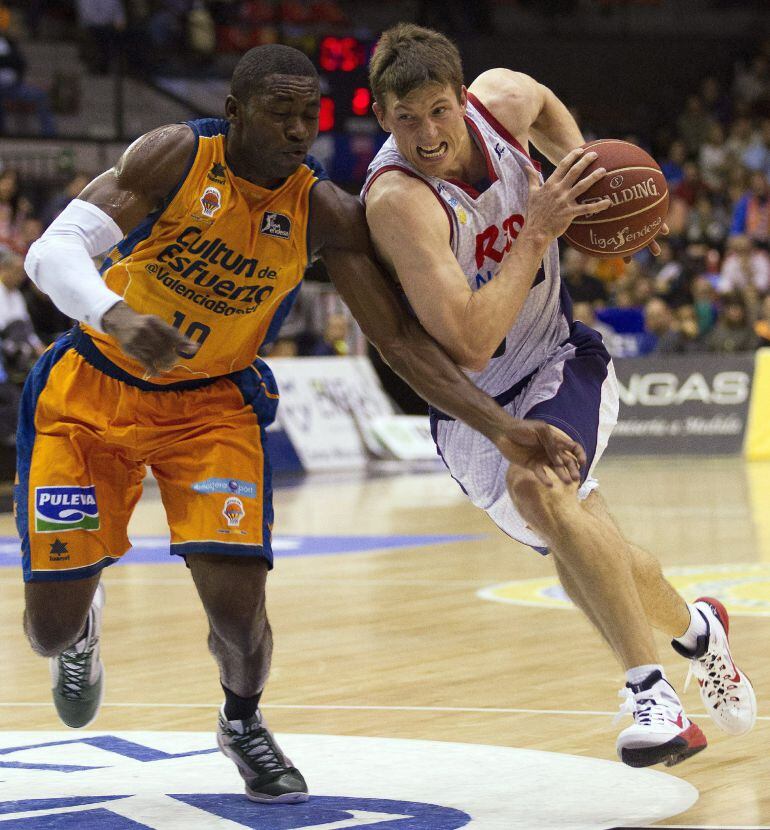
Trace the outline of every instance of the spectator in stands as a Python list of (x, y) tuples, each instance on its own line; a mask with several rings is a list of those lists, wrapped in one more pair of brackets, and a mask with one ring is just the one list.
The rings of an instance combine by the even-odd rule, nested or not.
[(728, 161), (731, 166), (737, 166), (742, 165), (744, 155), (752, 139), (753, 133), (751, 118), (741, 116), (735, 120), (729, 130), (728, 137), (725, 143), (728, 156)]
[(122, 0), (75, 0), (81, 36), (81, 57), (90, 73), (98, 75), (106, 75), (110, 70), (113, 58), (121, 51), (123, 44), (123, 34), (126, 28), (126, 11)]
[(17, 385), (11, 382), (2, 360), (2, 353), (0, 353), (0, 447), (14, 447), (18, 420), (18, 412), (21, 394)]
[(737, 291), (745, 291), (748, 287), (759, 293), (764, 293), (770, 290), (770, 257), (767, 252), (758, 248), (749, 237), (741, 235), (731, 237), (728, 247), (729, 252), (723, 261), (718, 290), (722, 293), (729, 293)]
[(0, 173), (0, 246), (9, 247), (22, 254), (24, 233), (23, 229), (24, 221), (34, 213), (32, 205), (21, 192), (19, 175), (16, 170), (9, 168)]
[(747, 104), (754, 111), (757, 106), (770, 97), (770, 65), (766, 56), (760, 53), (752, 58), (748, 66), (742, 65), (737, 66), (733, 88), (733, 92), (737, 100)]
[(720, 247), (724, 245), (730, 225), (730, 217), (721, 205), (711, 200), (707, 194), (702, 193), (697, 199), (692, 209), (688, 212), (685, 236), (688, 245), (703, 245), (713, 247)]
[(347, 314), (340, 312), (334, 312), (328, 316), (322, 337), (317, 342), (311, 352), (312, 356), (343, 356), (349, 354), (349, 348), (347, 340), (349, 332), (349, 320)]
[(752, 325), (749, 323), (745, 301), (739, 292), (723, 295), (716, 326), (704, 337), (703, 343), (706, 350), (721, 353), (729, 353), (753, 351), (760, 344)]
[(676, 323), (679, 330), (685, 343), (685, 352), (691, 352), (696, 351), (701, 349), (700, 337), (697, 317), (693, 304), (685, 304), (677, 308), (675, 312)]
[(600, 302), (604, 303), (609, 298), (605, 283), (591, 274), (589, 268), (590, 258), (586, 255), (569, 246), (562, 251), (560, 273), (574, 302), (586, 301), (590, 303)]
[(744, 152), (742, 159), (743, 165), (751, 171), (755, 171), (763, 174), (766, 178), (770, 176), (770, 118), (763, 118), (759, 127), (752, 135), (751, 141)]
[(63, 189), (54, 194), (46, 203), (41, 214), (41, 220), (45, 229), (61, 212), (67, 205), (73, 199), (83, 190), (93, 177), (87, 173), (77, 172)]
[(694, 309), (698, 327), (698, 334), (701, 338), (712, 329), (716, 321), (717, 315), (717, 292), (709, 279), (704, 276), (698, 276), (693, 281), (691, 288)]
[(650, 352), (661, 353), (683, 353), (689, 350), (689, 342), (677, 325), (671, 309), (665, 301), (656, 297), (648, 300), (644, 307), (644, 318), (645, 332), (655, 338)]
[(12, 381), (21, 383), (39, 355), (43, 353), (44, 347), (34, 331), (20, 287), (26, 279), (22, 257), (7, 248), (0, 248), (0, 342), (4, 366)]
[(684, 171), (683, 166), (687, 158), (687, 149), (683, 141), (677, 139), (671, 143), (669, 150), (667, 159), (661, 164), (661, 169), (669, 185), (669, 189), (675, 186), (684, 179)]
[(47, 93), (39, 87), (25, 82), (26, 62), (14, 38), (6, 31), (0, 31), (0, 134), (7, 135), (7, 113), (10, 108), (29, 107), (35, 114), (39, 122), (39, 131), (42, 136), (50, 137), (56, 135), (56, 128)]
[(698, 95), (690, 95), (687, 100), (684, 112), (680, 116), (677, 121), (677, 130), (689, 154), (697, 154), (700, 148), (707, 140), (714, 122), (704, 109), (703, 103)]
[(698, 160), (702, 179), (707, 188), (714, 193), (720, 193), (724, 188), (726, 182), (729, 157), (725, 139), (724, 127), (719, 123), (713, 121), (707, 139), (700, 148)]
[(673, 197), (683, 201), (689, 207), (695, 204), (700, 195), (706, 190), (701, 177), (701, 171), (696, 161), (686, 161), (683, 167), (683, 177), (681, 181), (673, 187), (672, 192)]
[(750, 177), (749, 190), (736, 204), (733, 213), (732, 223), (730, 231), (731, 235), (745, 235), (755, 242), (767, 246), (770, 239), (770, 185), (766, 176), (761, 172), (753, 172)]
[(713, 76), (707, 76), (703, 81), (700, 90), (700, 96), (706, 113), (714, 120), (723, 125), (727, 124), (730, 120), (732, 107), (730, 96), (725, 93), (719, 80)]

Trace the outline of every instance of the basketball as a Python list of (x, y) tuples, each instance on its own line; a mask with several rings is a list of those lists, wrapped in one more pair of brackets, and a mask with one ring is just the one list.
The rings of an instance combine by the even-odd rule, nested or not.
[(628, 142), (612, 139), (587, 142), (584, 147), (599, 154), (597, 159), (585, 169), (584, 177), (600, 167), (607, 169), (607, 175), (578, 198), (579, 203), (588, 203), (608, 198), (613, 202), (612, 206), (596, 214), (578, 217), (565, 232), (564, 239), (577, 250), (601, 258), (611, 258), (630, 255), (644, 248), (655, 238), (666, 218), (669, 200), (667, 183), (659, 166), (652, 157), (640, 148)]

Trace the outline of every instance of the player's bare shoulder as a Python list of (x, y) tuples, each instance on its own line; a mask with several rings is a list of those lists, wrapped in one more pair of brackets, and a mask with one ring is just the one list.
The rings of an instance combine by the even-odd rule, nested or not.
[(440, 216), (442, 211), (429, 185), (420, 178), (400, 170), (388, 170), (377, 177), (368, 190), (366, 198), (366, 216), (373, 233), (378, 226), (400, 225), (401, 229), (433, 221), (434, 216)]
[(468, 89), (496, 119), (524, 146), (529, 139), (530, 130), (542, 109), (547, 91), (545, 87), (526, 74), (503, 68), (496, 68), (484, 72), (475, 79)]

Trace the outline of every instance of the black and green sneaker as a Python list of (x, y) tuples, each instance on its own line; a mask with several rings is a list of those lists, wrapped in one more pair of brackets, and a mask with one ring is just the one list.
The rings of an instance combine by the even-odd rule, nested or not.
[(104, 668), (100, 657), (99, 640), (105, 595), (101, 582), (96, 590), (88, 616), (84, 635), (79, 641), (50, 661), (53, 701), (61, 719), (68, 727), (81, 728), (91, 723), (98, 713), (104, 690)]
[(234, 761), (245, 783), (245, 793), (250, 800), (263, 803), (281, 803), (288, 804), (304, 802), (309, 798), (307, 785), (302, 775), (280, 749), (273, 735), (265, 725), (259, 709), (250, 719), (229, 721), (224, 716), (224, 711), (220, 710), (217, 735), (217, 742), (221, 751)]

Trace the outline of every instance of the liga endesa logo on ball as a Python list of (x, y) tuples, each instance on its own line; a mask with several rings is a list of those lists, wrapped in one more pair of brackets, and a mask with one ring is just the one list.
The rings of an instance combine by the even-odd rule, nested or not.
[(662, 223), (662, 218), (658, 217), (657, 219), (647, 224), (640, 229), (632, 231), (628, 225), (608, 237), (603, 236), (593, 228), (589, 228), (589, 239), (591, 246), (603, 252), (610, 252), (615, 253), (624, 251), (638, 242), (654, 236)]

